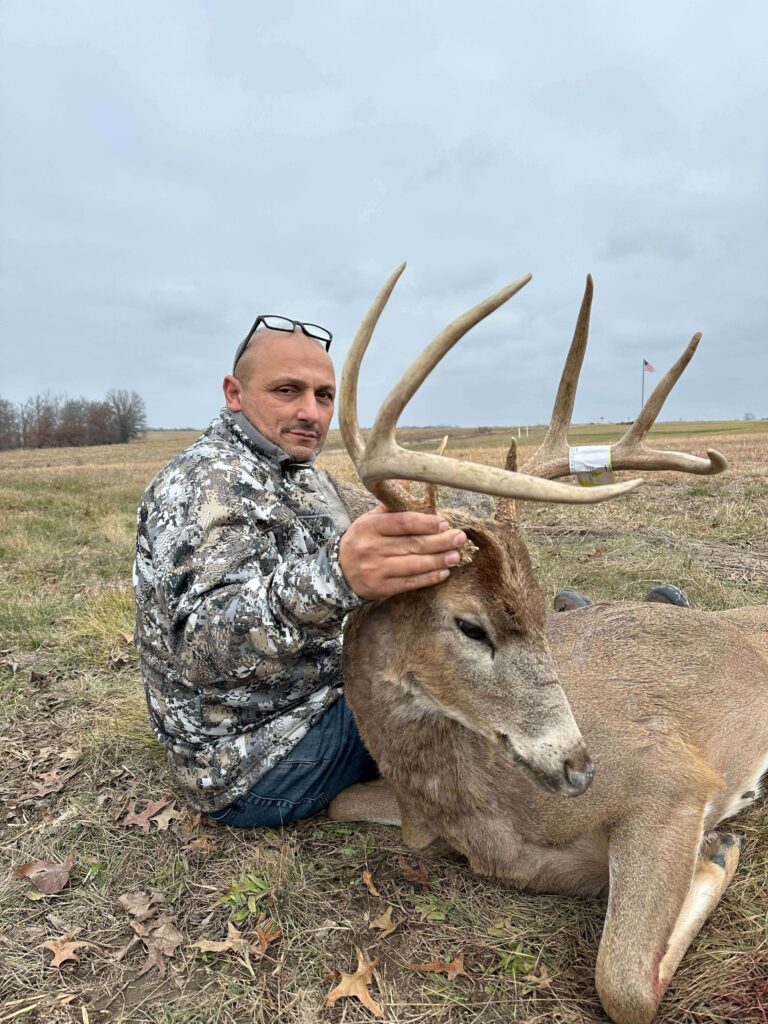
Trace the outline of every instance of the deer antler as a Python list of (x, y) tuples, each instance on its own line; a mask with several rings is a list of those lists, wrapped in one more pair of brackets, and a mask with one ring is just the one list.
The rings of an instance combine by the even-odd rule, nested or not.
[[(708, 459), (685, 453), (651, 449), (644, 444), (644, 438), (655, 421), (668, 395), (690, 361), (702, 336), (697, 331), (679, 358), (661, 379), (633, 423), (618, 442), (611, 446), (611, 468), (615, 470), (673, 470), (703, 475), (720, 474), (727, 466), (726, 459), (716, 450), (708, 449)], [(570, 474), (567, 434), (572, 415), (577, 386), (587, 344), (593, 289), (592, 277), (588, 275), (584, 294), (571, 345), (562, 374), (548, 431), (540, 447), (521, 467), (525, 471), (550, 480)]]
[(397, 445), (394, 435), (397, 421), (405, 406), (435, 366), (466, 332), (509, 299), (532, 279), (529, 273), (463, 314), (441, 331), (409, 368), (383, 404), (365, 444), (362, 439), (357, 415), (356, 396), (360, 364), (380, 315), (404, 267), (404, 262), (392, 274), (375, 299), (353, 341), (343, 370), (340, 394), (340, 431), (362, 482), (375, 496), (392, 510), (403, 511), (417, 507), (415, 499), (392, 480), (400, 478), (445, 485), (518, 499), (566, 503), (591, 503), (606, 500), (630, 492), (643, 481), (635, 480), (613, 485), (583, 489), (524, 474), (443, 457), (431, 453), (408, 451)]

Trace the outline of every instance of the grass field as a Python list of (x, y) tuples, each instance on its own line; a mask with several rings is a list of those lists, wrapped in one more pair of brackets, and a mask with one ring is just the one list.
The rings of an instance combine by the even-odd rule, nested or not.
[[(2, 701), (0, 927), (0, 1022), (106, 1022), (177, 1024), (370, 1021), (373, 1014), (353, 999), (324, 1006), (339, 971), (354, 971), (356, 945), (379, 963), (371, 990), (387, 1020), (398, 1024), (520, 1021), (583, 1024), (605, 1020), (594, 992), (593, 973), (604, 908), (600, 902), (523, 894), (474, 876), (450, 857), (420, 866), (392, 827), (347, 827), (318, 818), (280, 832), (238, 833), (195, 818), (173, 792), (161, 751), (149, 732), (135, 653), (130, 578), (136, 501), (154, 472), (195, 435), (187, 432), (156, 432), (129, 446), (0, 453), (0, 697)], [(768, 423), (660, 424), (651, 434), (665, 446), (697, 452), (716, 446), (732, 466), (721, 478), (661, 475), (624, 501), (592, 507), (532, 506), (525, 510), (526, 530), (540, 582), (548, 597), (567, 584), (607, 601), (633, 601), (660, 580), (681, 584), (698, 607), (719, 608), (768, 603)], [(657, 1018), (660, 1024), (765, 1023), (768, 1000), (768, 804), (763, 803), (733, 823), (746, 840), (742, 864), (723, 901), (683, 962)], [(501, 465), (510, 430), (451, 429), (453, 454)], [(70, 882), (56, 894), (38, 896), (11, 868), (42, 859), (60, 863), (72, 857)], [(205, 951), (193, 943), (225, 940), (230, 920), (255, 947)], [(466, 975), (416, 972), (407, 965), (450, 960), (462, 955)], [(78, 959), (52, 968), (49, 943), (68, 933)], [(572, 441), (616, 438), (620, 427), (575, 427)], [(351, 479), (351, 468), (331, 437), (323, 464)], [(443, 428), (403, 431), (407, 443), (434, 443)], [(390, 935), (370, 924), (389, 906), (398, 925)], [(172, 801), (131, 825), (125, 816), (165, 797)], [(119, 897), (148, 893), (143, 907)], [(380, 895), (373, 895), (362, 879), (366, 870)], [(540, 439), (533, 427), (522, 445)]]

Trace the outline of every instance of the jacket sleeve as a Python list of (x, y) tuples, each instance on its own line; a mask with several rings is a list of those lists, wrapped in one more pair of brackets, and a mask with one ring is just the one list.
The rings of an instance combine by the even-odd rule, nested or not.
[(362, 602), (345, 580), (339, 561), (340, 534), (330, 530), (328, 540), (317, 546), (296, 531), (294, 515), (286, 509), (274, 491), (239, 468), (217, 466), (202, 479), (185, 479), (183, 501), (178, 493), (168, 502), (155, 502), (161, 520), (153, 525), (156, 590), (164, 604), (171, 631), (168, 640), (182, 676), (192, 682), (239, 681), (250, 676), (273, 675), (276, 661), (308, 654), (339, 635), (344, 616)]

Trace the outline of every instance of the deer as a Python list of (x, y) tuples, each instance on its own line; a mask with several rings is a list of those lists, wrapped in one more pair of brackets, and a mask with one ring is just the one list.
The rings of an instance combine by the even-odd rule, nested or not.
[[(497, 496), (495, 515), (483, 518), (461, 508), (440, 509), (440, 514), (469, 538), (461, 562), (441, 585), (362, 605), (346, 619), (343, 644), (345, 692), (364, 741), (378, 764), (382, 779), (349, 787), (330, 802), (330, 818), (400, 824), (405, 843), (422, 854), (450, 850), (466, 859), (471, 870), (535, 892), (608, 896), (605, 922), (596, 960), (595, 985), (605, 1012), (617, 1024), (649, 1024), (682, 958), (734, 875), (740, 856), (740, 840), (717, 827), (757, 799), (768, 764), (768, 609), (756, 607), (714, 612), (657, 604), (593, 605), (549, 616), (520, 529), (520, 503), (529, 500), (578, 503), (617, 499), (641, 484), (641, 478), (595, 487), (575, 487), (558, 479), (569, 474), (567, 435), (587, 341), (593, 288), (589, 277), (545, 440), (518, 472), (514, 440), (503, 469), (398, 447), (394, 433), (401, 411), (436, 364), (468, 330), (528, 284), (531, 274), (519, 279), (459, 317), (434, 338), (385, 400), (365, 443), (359, 426), (355, 399), (361, 360), (404, 264), (389, 277), (361, 324), (345, 362), (340, 393), (340, 430), (361, 482), (374, 497), (392, 510), (436, 510), (439, 484)], [(611, 453), (613, 469), (635, 471), (674, 470), (706, 475), (724, 471), (727, 461), (713, 449), (704, 457), (649, 448), (644, 440), (667, 396), (692, 357), (702, 335), (696, 333)], [(427, 487), (421, 500), (398, 481), (422, 481)]]

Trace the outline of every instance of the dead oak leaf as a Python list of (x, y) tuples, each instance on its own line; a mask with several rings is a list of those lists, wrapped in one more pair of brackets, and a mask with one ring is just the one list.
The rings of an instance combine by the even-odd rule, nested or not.
[(184, 812), (177, 810), (174, 803), (172, 803), (158, 814), (152, 819), (157, 826), (158, 830), (163, 831), (167, 830), (172, 820), (184, 818)]
[(176, 834), (183, 838), (187, 838), (196, 832), (201, 827), (202, 816), (199, 812), (195, 814), (181, 819), (176, 827)]
[(47, 860), (31, 862), (14, 867), (14, 874), (28, 879), (38, 892), (47, 895), (57, 894), (70, 882), (70, 876), (74, 863), (72, 856), (68, 856), (63, 863), (59, 863)]
[(41, 944), (42, 948), (48, 948), (54, 955), (53, 959), (49, 965), (52, 968), (59, 968), (63, 963), (68, 961), (79, 962), (80, 958), (76, 955), (75, 950), (82, 947), (88, 947), (91, 943), (80, 941), (72, 941), (76, 932), (67, 932), (57, 938)]
[(118, 903), (131, 915), (139, 921), (143, 921), (154, 915), (158, 909), (157, 904), (161, 903), (164, 898), (163, 894), (158, 890), (153, 889), (150, 894), (142, 891), (135, 893), (126, 893), (118, 897)]
[(416, 869), (402, 855), (398, 857), (398, 864), (404, 877), (408, 880), (421, 885), (424, 892), (428, 892), (430, 883), (426, 869), (423, 863)]
[(373, 1000), (368, 989), (373, 978), (373, 972), (379, 961), (379, 957), (369, 962), (358, 946), (355, 946), (359, 966), (354, 974), (339, 971), (341, 982), (327, 994), (326, 1006), (332, 1006), (339, 998), (350, 997), (356, 998), (377, 1017), (383, 1017), (382, 1006)]
[(382, 933), (380, 937), (384, 938), (393, 933), (396, 928), (402, 923), (400, 920), (393, 921), (392, 916), (393, 908), (389, 905), (386, 910), (375, 918), (370, 921), (369, 925), (369, 929), (380, 929)]
[[(174, 955), (177, 948), (183, 941), (183, 937), (174, 924), (176, 917), (164, 914), (148, 927), (142, 925), (135, 920), (130, 923), (144, 943), (147, 953), (147, 960), (140, 970), (138, 976), (145, 974), (154, 966), (162, 977), (165, 973), (165, 964), (164, 957), (170, 958)], [(139, 929), (146, 933), (141, 935)]]
[(365, 885), (371, 895), (375, 897), (380, 897), (380, 893), (374, 884), (371, 872), (368, 870), (364, 870), (362, 874), (362, 881)]
[(128, 810), (125, 816), (118, 824), (125, 826), (136, 825), (140, 827), (145, 834), (148, 834), (150, 829), (150, 819), (171, 801), (169, 797), (164, 797), (156, 801), (150, 803), (144, 811), (139, 814), (135, 812), (135, 800), (130, 800), (128, 806)]
[(256, 928), (256, 933), (260, 955), (264, 955), (269, 945), (273, 942), (277, 941), (282, 935), (282, 931), (274, 922), (263, 919), (263, 915), (260, 915)]
[(458, 975), (469, 976), (464, 968), (464, 960), (463, 956), (458, 956), (450, 963), (439, 961), (435, 961), (422, 964), (406, 964), (408, 968), (414, 971), (426, 973), (432, 972), (445, 973), (449, 980), (455, 979)]
[(552, 979), (546, 966), (542, 965), (539, 970), (539, 974), (529, 974), (521, 976), (521, 980), (534, 989), (541, 990), (550, 988)]
[(211, 952), (215, 953), (230, 952), (241, 954), (248, 958), (252, 956), (260, 957), (264, 955), (269, 945), (282, 935), (281, 929), (271, 921), (266, 921), (260, 916), (256, 929), (256, 945), (252, 941), (252, 936), (241, 933), (231, 921), (227, 924), (228, 936), (226, 940), (217, 941), (213, 940), (201, 940), (192, 944), (192, 948), (196, 948), (204, 952)]
[(197, 855), (208, 855), (218, 852), (219, 846), (206, 836), (202, 836), (189, 842), (182, 847), (182, 850)]

